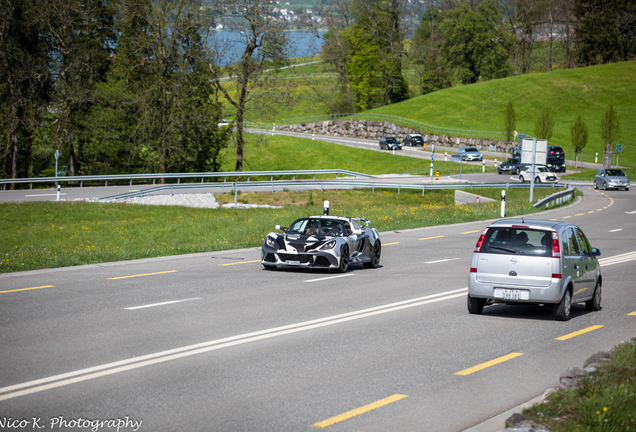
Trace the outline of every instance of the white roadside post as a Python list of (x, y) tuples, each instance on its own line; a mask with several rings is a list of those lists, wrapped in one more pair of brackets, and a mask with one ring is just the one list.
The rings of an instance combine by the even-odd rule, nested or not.
[(435, 146), (433, 143), (432, 148), (431, 157), (430, 170), (430, 174), (431, 184), (433, 183), (433, 179), (434, 163)]
[(325, 200), (323, 206), (323, 215), (329, 215), (329, 206), (330, 204), (328, 200)]
[[(55, 170), (55, 176), (57, 179), (58, 175), (58, 166), (59, 150), (56, 149), (55, 154), (56, 165)], [(58, 203), (60, 199), (60, 185), (56, 180), (57, 198)]]
[(505, 217), (505, 194), (506, 194), (505, 190), (502, 190), (501, 193), (501, 216), (502, 218)]
[(485, 173), (485, 160), (482, 159), (482, 172)]

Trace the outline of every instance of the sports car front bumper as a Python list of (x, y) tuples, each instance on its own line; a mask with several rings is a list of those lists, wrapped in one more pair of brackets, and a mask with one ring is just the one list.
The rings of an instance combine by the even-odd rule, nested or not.
[(270, 266), (306, 267), (327, 268), (337, 268), (339, 265), (338, 259), (334, 254), (327, 251), (313, 251), (309, 253), (290, 253), (287, 251), (275, 251), (272, 249), (262, 248), (262, 264)]

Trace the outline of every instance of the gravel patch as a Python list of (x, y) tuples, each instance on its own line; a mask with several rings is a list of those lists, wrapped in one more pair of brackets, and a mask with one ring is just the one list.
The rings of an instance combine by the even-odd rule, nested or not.
[[(203, 193), (199, 194), (179, 194), (171, 196), (169, 195), (158, 195), (108, 200), (99, 200), (96, 198), (82, 200), (84, 201), (106, 203), (121, 203), (130, 204), (153, 205), (180, 206), (202, 208), (216, 208), (220, 207), (227, 208), (235, 208), (234, 203), (225, 204), (221, 206), (216, 200), (213, 194), (209, 193)], [(236, 208), (244, 209), (249, 208), (282, 208), (279, 206), (261, 205), (237, 203)]]

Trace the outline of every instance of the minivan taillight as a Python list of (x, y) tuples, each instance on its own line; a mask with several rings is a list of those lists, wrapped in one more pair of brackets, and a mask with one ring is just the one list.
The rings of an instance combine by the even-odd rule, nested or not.
[(557, 232), (552, 232), (552, 257), (555, 258), (559, 258), (561, 257), (559, 241), (558, 234)]
[(477, 242), (474, 252), (479, 253), (484, 240), (486, 234), (488, 230), (488, 228), (486, 228), (480, 236)]

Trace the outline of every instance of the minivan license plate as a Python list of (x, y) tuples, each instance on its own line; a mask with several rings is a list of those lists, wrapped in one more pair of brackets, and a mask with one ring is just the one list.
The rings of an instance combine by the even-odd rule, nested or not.
[(520, 295), (521, 291), (520, 290), (512, 289), (503, 289), (503, 297), (504, 299), (515, 300), (520, 300)]
[(296, 261), (288, 260), (287, 259), (286, 264), (291, 265), (300, 265), (300, 261)]

